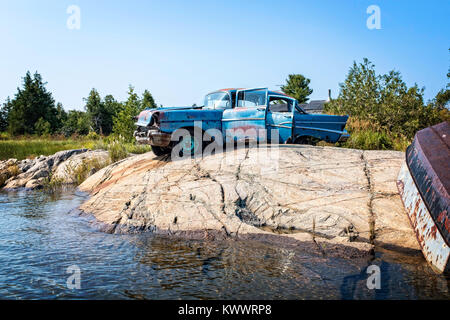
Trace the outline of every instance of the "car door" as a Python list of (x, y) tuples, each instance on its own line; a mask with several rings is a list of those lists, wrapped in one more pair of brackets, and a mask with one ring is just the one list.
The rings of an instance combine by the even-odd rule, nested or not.
[(345, 128), (348, 116), (320, 114), (312, 114), (304, 112), (297, 104), (297, 109), (294, 113), (293, 143), (308, 143), (312, 141), (324, 140), (328, 142), (334, 143), (338, 141), (342, 135), (347, 136), (347, 132)]
[(226, 141), (243, 141), (241, 140), (252, 141), (265, 140), (266, 136), (261, 130), (265, 130), (265, 120), (267, 104), (268, 92), (268, 88), (258, 88), (254, 89), (237, 90), (236, 94), (236, 102), (232, 109), (228, 109), (223, 112), (222, 123), (222, 129)]
[(295, 106), (295, 99), (288, 97), (280, 95), (270, 95), (269, 100), (266, 120), (268, 135), (269, 140), (273, 142), (284, 143), (292, 136), (293, 115)]

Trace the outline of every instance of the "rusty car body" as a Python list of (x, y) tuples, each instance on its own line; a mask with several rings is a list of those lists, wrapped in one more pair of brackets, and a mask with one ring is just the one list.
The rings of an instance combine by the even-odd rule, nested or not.
[[(323, 140), (333, 143), (346, 140), (349, 136), (345, 128), (348, 116), (317, 114), (308, 114), (300, 107), (297, 100), (281, 92), (271, 91), (266, 88), (254, 88), (252, 89), (223, 89), (209, 93), (205, 97), (203, 107), (173, 107), (153, 109), (147, 109), (140, 113), (136, 123), (137, 129), (134, 134), (137, 141), (143, 144), (150, 144), (155, 154), (159, 155), (170, 152), (176, 143), (183, 139), (174, 139), (172, 135), (182, 128), (191, 132), (197, 129), (206, 132), (214, 129), (222, 134), (223, 142), (250, 140), (284, 143), (306, 143), (313, 144), (318, 141)], [(201, 149), (202, 142), (191, 137), (184, 146), (191, 152)], [(265, 136), (261, 135), (259, 131), (267, 132)]]

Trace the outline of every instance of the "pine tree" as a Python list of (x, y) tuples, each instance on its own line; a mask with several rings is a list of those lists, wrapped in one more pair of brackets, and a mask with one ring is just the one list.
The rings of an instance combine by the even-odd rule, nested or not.
[(88, 117), (86, 112), (74, 110), (70, 110), (67, 115), (67, 118), (62, 129), (62, 131), (66, 137), (70, 136), (74, 134), (84, 135), (88, 134), (90, 129)]
[(58, 102), (56, 107), (57, 113), (56, 117), (57, 119), (57, 126), (56, 131), (60, 132), (60, 131), (63, 127), (67, 119), (67, 114), (65, 110), (64, 109), (62, 104)]
[(0, 132), (3, 132), (7, 130), (8, 128), (9, 119), (9, 115), (12, 105), (11, 106), (11, 101), (9, 97), (7, 97), (6, 101), (3, 105), (0, 110)]
[(155, 102), (153, 97), (149, 91), (147, 90), (145, 90), (143, 94), (143, 97), (142, 102), (143, 108), (149, 108), (154, 109), (152, 108), (157, 108), (157, 104)]
[(300, 74), (291, 74), (286, 81), (286, 85), (281, 87), (281, 90), (286, 94), (298, 100), (299, 103), (304, 103), (308, 101), (308, 96), (312, 94), (313, 90), (309, 88), (310, 79), (306, 78)]
[(35, 133), (35, 125), (40, 118), (49, 123), (50, 127), (50, 132), (54, 132), (58, 125), (57, 116), (57, 111), (54, 100), (51, 93), (46, 90), (45, 85), (40, 74), (36, 72), (32, 77), (29, 71), (28, 71), (23, 79), (23, 89), (17, 88), (18, 91), (11, 103), (11, 109), (8, 118), (8, 126), (10, 133), (14, 135), (21, 134), (31, 134)]
[(103, 134), (103, 127), (106, 121), (108, 116), (105, 111), (105, 108), (99, 93), (94, 87), (90, 92), (88, 98), (83, 98), (86, 103), (85, 108), (87, 115), (89, 119), (91, 130), (99, 134)]
[(105, 114), (108, 116), (104, 118), (103, 127), (103, 134), (108, 135), (112, 133), (113, 127), (113, 121), (114, 117), (118, 115), (121, 110), (123, 109), (123, 104), (117, 101), (116, 101), (112, 95), (108, 95), (104, 97), (104, 102)]
[(123, 136), (126, 141), (133, 141), (133, 133), (135, 129), (135, 118), (144, 108), (140, 99), (138, 95), (134, 91), (134, 89), (131, 85), (129, 88), (127, 101), (124, 103), (123, 108), (114, 118), (113, 133)]

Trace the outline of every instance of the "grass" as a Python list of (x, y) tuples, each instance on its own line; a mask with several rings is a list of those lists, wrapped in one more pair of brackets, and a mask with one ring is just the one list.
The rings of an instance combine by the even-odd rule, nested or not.
[(73, 178), (75, 185), (79, 185), (83, 182), (92, 174), (98, 171), (111, 163), (107, 161), (101, 161), (98, 159), (94, 158), (92, 159), (87, 159), (82, 162), (81, 165), (74, 167), (69, 167), (67, 173)]
[(0, 140), (0, 160), (4, 160), (12, 158), (20, 160), (27, 158), (33, 158), (42, 155), (50, 155), (63, 150), (84, 148), (89, 141), (83, 140), (75, 140), (71, 139), (63, 140), (55, 140), (47, 138), (18, 138), (20, 139)]
[[(110, 164), (110, 161), (102, 161), (98, 159), (95, 158), (91, 159), (87, 159), (83, 160), (81, 164), (72, 166), (68, 166), (66, 169), (66, 174), (72, 178), (73, 182), (71, 185), (79, 186), (82, 183), (91, 175)], [(55, 195), (64, 190), (64, 188), (68, 186), (67, 182), (50, 174), (43, 183), (43, 188), (45, 192), (51, 195)]]
[[(350, 135), (350, 137), (346, 142), (333, 144), (335, 146), (354, 149), (371, 150), (389, 150), (404, 151), (412, 141), (400, 134), (396, 134), (382, 130), (368, 122), (354, 117), (350, 117), (347, 123), (346, 128)], [(322, 141), (317, 144), (319, 146), (334, 146), (332, 144)]]
[(342, 144), (343, 147), (366, 150), (390, 150), (405, 151), (407, 147), (411, 142), (411, 141), (401, 134), (397, 134), (383, 130), (367, 121), (352, 117), (348, 120), (346, 128), (350, 134), (349, 140)]
[(133, 143), (126, 142), (122, 139), (113, 137), (99, 138), (90, 136), (84, 137), (77, 137), (67, 138), (46, 136), (48, 137), (37, 137), (33, 136), (23, 137), (10, 137), (6, 134), (0, 132), (0, 160), (6, 160), (12, 158), (22, 160), (27, 158), (31, 159), (41, 155), (47, 156), (63, 150), (86, 148), (91, 150), (100, 149), (110, 150), (114, 147), (112, 158), (117, 159), (121, 157), (126, 157), (128, 153), (139, 154), (147, 152), (152, 149), (148, 146), (140, 146)]

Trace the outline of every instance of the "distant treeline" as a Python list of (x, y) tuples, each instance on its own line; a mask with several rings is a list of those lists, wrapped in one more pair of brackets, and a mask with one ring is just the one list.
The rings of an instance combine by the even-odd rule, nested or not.
[[(450, 82), (430, 101), (424, 103), (424, 89), (417, 86), (408, 87), (398, 71), (391, 71), (383, 75), (376, 74), (374, 65), (366, 59), (361, 63), (353, 63), (344, 82), (340, 84), (340, 95), (325, 105), (325, 113), (351, 115), (346, 127), (352, 137), (342, 146), (364, 149), (389, 149), (404, 150), (418, 130), (450, 119), (449, 103), (450, 99)], [(149, 91), (145, 90), (141, 97), (136, 94), (133, 87), (129, 87), (127, 100), (119, 103), (111, 94), (102, 98), (96, 89), (92, 89), (85, 101), (84, 111), (71, 110), (66, 112), (61, 103), (55, 103), (51, 93), (47, 90), (40, 74), (27, 72), (23, 80), (23, 86), (17, 92), (12, 100), (8, 97), (0, 110), (0, 132), (7, 132), (11, 135), (47, 135), (56, 134), (65, 136), (95, 134), (105, 136), (112, 134), (119, 135), (129, 142), (133, 141), (134, 117), (146, 108), (158, 107)], [(313, 90), (309, 86), (311, 80), (300, 74), (291, 74), (281, 88), (283, 92), (295, 98), (301, 103), (307, 102)], [(447, 79), (450, 79), (450, 70), (447, 74)]]
[(39, 73), (32, 74), (28, 71), (23, 79), (22, 88), (18, 88), (13, 99), (7, 98), (0, 110), (0, 132), (8, 132), (11, 136), (24, 135), (46, 135), (59, 134), (67, 137), (75, 134), (86, 135), (91, 132), (103, 135), (108, 135), (112, 133), (123, 136), (127, 140), (131, 140), (134, 129), (134, 117), (145, 108), (156, 108), (157, 106), (150, 92), (146, 89), (141, 97), (136, 94), (133, 87), (129, 87), (127, 101), (119, 102), (111, 95), (106, 95), (103, 99), (96, 89), (92, 89), (85, 101), (84, 111), (71, 110), (66, 112), (61, 103), (55, 103), (51, 93), (45, 88), (46, 84)]

